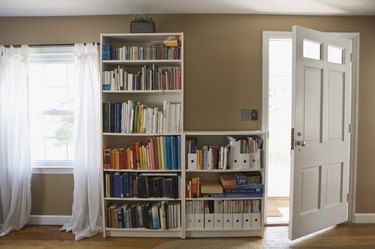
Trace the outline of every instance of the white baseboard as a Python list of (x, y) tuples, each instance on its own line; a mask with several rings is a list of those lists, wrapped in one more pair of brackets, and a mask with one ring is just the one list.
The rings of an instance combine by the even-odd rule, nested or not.
[(70, 222), (71, 220), (71, 216), (57, 215), (30, 215), (30, 218), (28, 222), (28, 225), (63, 225)]
[(354, 223), (375, 223), (375, 213), (357, 213), (359, 214), (355, 214)]

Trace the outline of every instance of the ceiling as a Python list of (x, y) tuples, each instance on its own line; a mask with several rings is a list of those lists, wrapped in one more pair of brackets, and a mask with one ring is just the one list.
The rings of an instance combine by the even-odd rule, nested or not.
[(62, 16), (85, 15), (105, 15), (128, 14), (159, 14), (164, 13), (168, 14), (215, 13), (262, 14), (314, 15), (375, 15), (375, 0), (0, 0), (0, 16)]

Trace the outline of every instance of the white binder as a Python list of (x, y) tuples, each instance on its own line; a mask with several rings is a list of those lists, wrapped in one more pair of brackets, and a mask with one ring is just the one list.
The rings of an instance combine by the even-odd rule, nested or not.
[(188, 154), (188, 170), (197, 170), (197, 154)]
[(250, 213), (243, 213), (243, 217), (242, 226), (244, 229), (251, 229), (252, 227), (252, 214)]
[(190, 229), (194, 229), (195, 227), (195, 215), (193, 214), (187, 214), (186, 216), (187, 222), (186, 220), (187, 226), (187, 228)]
[(233, 224), (233, 228), (236, 229), (242, 229), (242, 225), (243, 221), (242, 213), (233, 213), (233, 220), (232, 218)]
[(252, 169), (260, 169), (261, 164), (260, 161), (260, 152), (259, 150), (255, 153), (250, 153), (249, 156), (249, 168)]
[(232, 213), (224, 213), (224, 227), (225, 229), (229, 229), (233, 228), (233, 217)]
[(206, 213), (205, 216), (205, 221), (204, 228), (207, 229), (213, 229), (214, 227), (214, 214), (210, 213)]
[(249, 169), (250, 167), (250, 154), (239, 154), (240, 160), (240, 169)]
[(251, 225), (252, 229), (260, 229), (261, 225), (261, 213), (252, 213), (252, 221)]
[(224, 214), (222, 213), (215, 213), (214, 216), (214, 228), (217, 229), (223, 229), (224, 227)]
[(195, 229), (204, 229), (204, 214), (202, 213), (197, 213), (199, 214), (195, 214)]

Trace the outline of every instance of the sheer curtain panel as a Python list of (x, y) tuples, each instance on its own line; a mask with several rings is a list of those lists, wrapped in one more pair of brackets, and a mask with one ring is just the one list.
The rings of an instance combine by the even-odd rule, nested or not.
[(100, 125), (100, 87), (98, 59), (98, 51), (96, 45), (90, 44), (85, 45), (81, 44), (75, 44), (75, 84), (77, 87), (75, 121), (76, 140), (74, 170), (74, 190), (73, 197), (72, 218), (70, 223), (64, 225), (62, 229), (68, 231), (72, 231), (75, 235), (75, 239), (78, 240), (95, 235), (102, 230), (101, 190), (101, 148)]
[(31, 165), (29, 141), (28, 99), (28, 69), (29, 65), (28, 50), (28, 46), (24, 46), (17, 48), (0, 46), (0, 236), (3, 236), (14, 230), (19, 230), (26, 224), (29, 218), (31, 209)]

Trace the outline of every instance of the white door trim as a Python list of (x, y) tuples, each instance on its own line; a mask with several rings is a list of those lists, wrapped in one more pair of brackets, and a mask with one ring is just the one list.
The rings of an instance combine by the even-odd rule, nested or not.
[[(351, 105), (351, 130), (350, 153), (349, 185), (349, 198), (348, 203), (349, 207), (348, 214), (348, 222), (355, 222), (356, 196), (357, 166), (358, 129), (359, 93), (359, 52), (360, 38), (359, 33), (331, 33), (352, 40), (352, 83), (351, 94), (352, 98)], [(263, 31), (262, 52), (262, 59), (263, 63), (262, 74), (262, 117), (262, 130), (266, 131), (267, 136), (266, 143), (268, 149), (268, 86), (269, 81), (268, 76), (269, 70), (268, 66), (269, 62), (268, 59), (269, 52), (267, 43), (270, 38), (288, 38), (292, 39), (292, 32), (267, 31)], [(265, 211), (263, 219), (266, 224), (267, 218), (267, 196), (268, 186), (267, 179), (265, 179), (265, 193), (264, 195)], [(265, 166), (265, 173), (267, 176), (268, 168), (268, 158), (266, 155)]]

